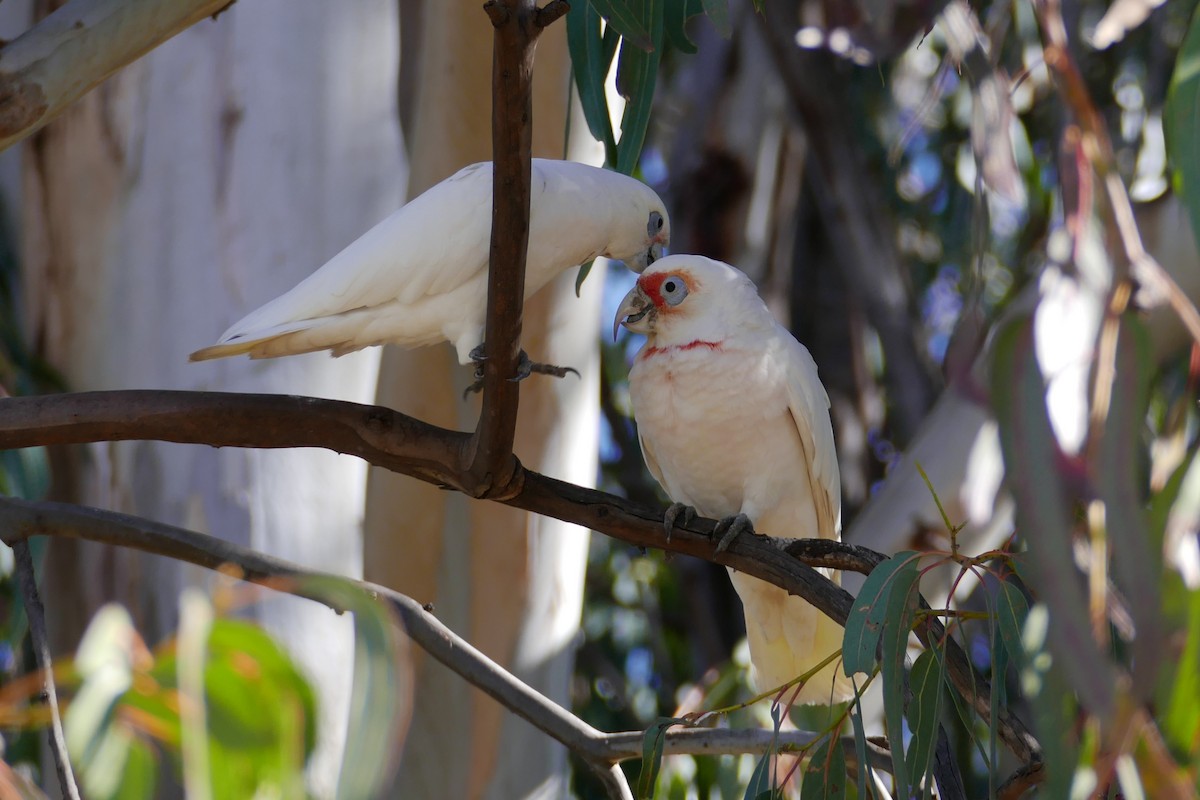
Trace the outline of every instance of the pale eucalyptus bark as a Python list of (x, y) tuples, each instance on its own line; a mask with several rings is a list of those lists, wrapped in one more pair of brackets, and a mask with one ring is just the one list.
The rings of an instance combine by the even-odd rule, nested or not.
[[(86, 95), (17, 151), (23, 161), (22, 260), (29, 339), (75, 390), (147, 387), (283, 392), (365, 401), (373, 397), (379, 355), (373, 351), (336, 360), (317, 355), (267, 362), (239, 360), (189, 365), (186, 354), (211, 341), (246, 312), (290, 287), (400, 204), (406, 177), (396, 111), (397, 11), (389, 0), (336, 4), (282, 0), (255, 0), (193, 27)], [(314, 450), (275, 452), (198, 449), (151, 443), (113, 443), (74, 451), (57, 474), (57, 496), (200, 529), (278, 556), (352, 576), (361, 574), (360, 528), (366, 469), (356, 460)], [(95, 545), (55, 543), (47, 563), (46, 595), (59, 653), (75, 647), (83, 624), (99, 604), (113, 599), (128, 605), (151, 643), (174, 630), (179, 589), (207, 577), (183, 565)], [(349, 620), (300, 601), (269, 598), (249, 609), (296, 654), (321, 696), (321, 745), (310, 772), (314, 792), (329, 796), (336, 784), (350, 686), (351, 634)], [(180, 8), (189, 4), (125, 3), (127, 14), (150, 5)], [(87, 70), (95, 64), (67, 61), (54, 68)]]
[(0, 50), (0, 150), (42, 128), (110, 75), (201, 20), (215, 15), (231, 4), (231, 0), (177, 0), (165, 3), (158, 0), (72, 0), (54, 11)]

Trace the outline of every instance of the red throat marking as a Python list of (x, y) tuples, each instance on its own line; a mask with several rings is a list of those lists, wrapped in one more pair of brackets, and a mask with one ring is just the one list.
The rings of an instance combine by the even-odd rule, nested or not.
[(675, 352), (681, 352), (704, 348), (710, 351), (719, 351), (723, 349), (723, 343), (700, 340), (694, 340), (691, 342), (680, 345), (674, 345), (663, 347), (654, 346), (643, 349), (638, 356), (639, 360)]

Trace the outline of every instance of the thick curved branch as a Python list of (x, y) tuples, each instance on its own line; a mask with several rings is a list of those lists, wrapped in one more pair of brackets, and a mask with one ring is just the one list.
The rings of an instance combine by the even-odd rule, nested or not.
[[(17, 549), (33, 536), (74, 538), (129, 548), (213, 569), (228, 565), (237, 566), (244, 579), (345, 611), (323, 594), (308, 590), (309, 582), (293, 579), (330, 576), (207, 535), (119, 513), (59, 503), (29, 501), (0, 497), (0, 539)], [(642, 731), (606, 733), (592, 727), (524, 683), (458, 636), (412, 598), (379, 585), (339, 578), (390, 604), (405, 634), (450, 669), (605, 773), (612, 764), (642, 756)], [(731, 754), (766, 751), (773, 744), (782, 751), (800, 749), (820, 737), (814, 732), (693, 728), (667, 731), (665, 754)], [(868, 759), (875, 769), (890, 770), (889, 751), (868, 741)], [(842, 743), (851, 764), (855, 757), (853, 737), (844, 737)]]
[[(466, 434), (438, 428), (383, 408), (336, 401), (287, 396), (129, 390), (0, 399), (0, 449), (42, 445), (148, 439), (219, 446), (265, 447), (320, 447), (358, 456), (369, 463), (446, 487), (460, 488), (467, 479), (456, 469)], [(580, 487), (523, 469), (518, 462), (519, 493), (500, 502), (593, 529), (633, 545), (687, 554), (737, 569), (797, 595), (840, 624), (844, 624), (854, 601), (850, 594), (765, 536), (741, 536), (724, 552), (716, 553), (712, 520), (698, 519), (674, 530), (669, 541), (663, 531), (661, 510), (646, 508), (605, 493)], [(985, 721), (990, 719), (989, 683), (975, 672), (957, 642), (946, 640), (947, 672), (953, 685)], [(805, 558), (815, 564), (868, 573), (884, 557), (845, 543), (791, 545), (794, 551), (812, 550)], [(1041, 751), (1034, 737), (1017, 718), (1006, 712), (997, 722), (998, 735), (1023, 763), (1039, 760)], [(931, 619), (916, 629), (923, 641), (941, 643), (941, 625)]]
[(105, 441), (146, 440), (239, 447), (272, 448), (316, 447), (354, 456), (381, 467), (429, 482), (462, 490), (458, 468), (468, 435), (443, 429), (382, 407), (294, 396), (141, 390), (126, 390), (0, 399), (0, 449)]
[(232, 0), (178, 0), (166, 4), (158, 0), (71, 0), (0, 50), (0, 151), (38, 130), (110, 75), (183, 30), (229, 6)]

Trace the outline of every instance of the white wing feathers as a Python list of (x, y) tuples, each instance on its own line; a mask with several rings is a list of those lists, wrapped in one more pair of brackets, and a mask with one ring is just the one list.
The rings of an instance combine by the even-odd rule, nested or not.
[[(479, 263), (478, 253), (487, 254), (490, 231), (491, 163), (473, 164), (409, 202), (359, 238), (290, 291), (254, 311), (231, 327), (220, 339), (221, 344), (236, 339), (256, 339), (306, 327), (301, 322), (394, 301), (409, 304), (425, 296), (455, 288), (486, 268), (486, 261)], [(404, 242), (404, 253), (396, 253), (396, 242)]]
[(823, 538), (836, 538), (840, 531), (840, 475), (837, 460), (837, 454), (829, 412), (830, 404), (827, 393), (819, 378), (816, 363), (806, 348), (781, 329), (781, 338), (786, 344), (788, 386), (788, 404), (810, 466), (809, 475), (818, 521), (818, 535)]

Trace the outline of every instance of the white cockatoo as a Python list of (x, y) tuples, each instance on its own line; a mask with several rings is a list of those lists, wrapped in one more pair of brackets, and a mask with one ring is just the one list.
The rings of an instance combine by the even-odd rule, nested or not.
[[(472, 350), (482, 343), (486, 316), (492, 199), (492, 162), (481, 162), (465, 168), (419, 195), (364, 234), (291, 290), (242, 318), (224, 333), (217, 344), (190, 354), (193, 361), (247, 354), (252, 358), (268, 358), (329, 349), (336, 356), (386, 342), (414, 348), (448, 340), (455, 346), (460, 364), (472, 361)], [(533, 159), (525, 293), (526, 299), (566, 269), (602, 256), (624, 261), (637, 272), (656, 260), (669, 240), (669, 220), (664, 204), (653, 190), (636, 179), (615, 172), (568, 161)]]
[[(700, 256), (672, 254), (645, 270), (623, 301), (613, 324), (648, 336), (629, 373), (630, 395), (644, 458), (650, 471), (676, 505), (667, 514), (668, 532), (682, 506), (723, 522), (721, 528), (737, 530), (751, 524), (760, 535), (791, 538), (840, 538), (840, 481), (828, 400), (810, 352), (773, 318), (750, 279), (732, 266)], [(807, 602), (761, 580), (730, 570), (731, 579), (742, 600), (755, 685), (763, 692), (796, 678), (841, 648), (843, 629)], [(806, 704), (840, 702), (850, 697), (853, 688), (836, 660), (806, 684), (796, 699)]]

